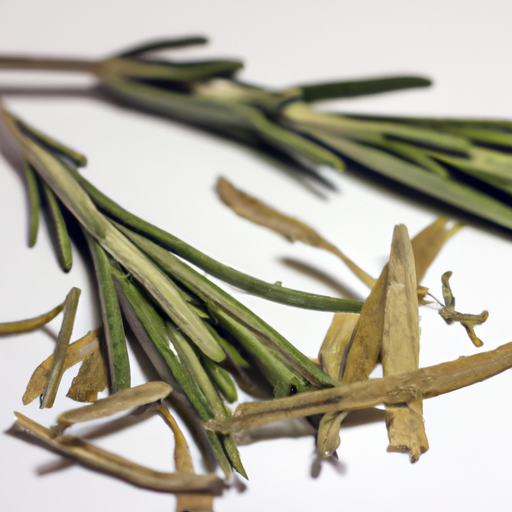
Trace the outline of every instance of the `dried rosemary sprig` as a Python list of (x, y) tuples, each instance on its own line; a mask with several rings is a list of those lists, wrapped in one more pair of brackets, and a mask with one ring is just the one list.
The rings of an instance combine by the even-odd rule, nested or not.
[(162, 40), (139, 46), (100, 61), (13, 57), (0, 57), (0, 69), (45, 70), (86, 72), (95, 75), (108, 91), (136, 106), (236, 138), (250, 144), (282, 153), (308, 167), (324, 164), (340, 169), (354, 163), (451, 205), (508, 229), (512, 228), (512, 209), (509, 204), (512, 193), (512, 122), (474, 119), (438, 119), (373, 116), (319, 112), (310, 105), (325, 99), (345, 98), (430, 85), (430, 81), (422, 77), (388, 77), (369, 80), (298, 85), (281, 91), (261, 88), (240, 82), (233, 74), (243, 66), (239, 61), (175, 62), (156, 57), (153, 52), (205, 43), (203, 36), (175, 40)]
[[(321, 388), (337, 385), (335, 381), (256, 315), (168, 250), (174, 251), (206, 269), (214, 268), (218, 276), (228, 276), (227, 280), (241, 287), (260, 291), (261, 296), (269, 293), (262, 282), (223, 266), (170, 235), (128, 213), (103, 195), (81, 177), (71, 163), (83, 164), (86, 160), (15, 117), (2, 107), (1, 112), (6, 125), (14, 137), (27, 167), (37, 173), (38, 181), (58, 198), (57, 206), (74, 216), (85, 234), (98, 279), (104, 325), (103, 334), (110, 387), (114, 393), (130, 387), (129, 367), (121, 311), (161, 377), (175, 389), (170, 399), (190, 421), (190, 410), (196, 411), (192, 428), (197, 431), (198, 420), (209, 421), (231, 416), (221, 396), (234, 400), (237, 393), (228, 370), (238, 377), (242, 376), (259, 394), (265, 394), (269, 387), (277, 398), (316, 387)], [(43, 406), (51, 406), (62, 371), (80, 360), (84, 363), (69, 393), (77, 400), (93, 400), (106, 383), (102, 375), (104, 365), (95, 340), (80, 341), (68, 347), (69, 335), (60, 344), (60, 353), (44, 362), (34, 375), (25, 397), (28, 403), (39, 391), (40, 383), (44, 380)], [(270, 288), (270, 297), (292, 305), (326, 310), (359, 311), (362, 303), (308, 294), (275, 286)], [(198, 432), (205, 439), (225, 473), (229, 476), (231, 467), (246, 476), (232, 436)], [(245, 360), (259, 371), (250, 376), (244, 369)], [(276, 295), (273, 288), (282, 288)]]

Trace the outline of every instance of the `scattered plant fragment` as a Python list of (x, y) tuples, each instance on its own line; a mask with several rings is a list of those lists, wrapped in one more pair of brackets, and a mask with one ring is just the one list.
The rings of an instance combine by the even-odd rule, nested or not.
[(476, 347), (480, 347), (484, 344), (476, 335), (474, 331), (474, 326), (482, 324), (488, 319), (489, 313), (485, 310), (478, 315), (472, 314), (463, 314), (455, 311), (455, 300), (449, 282), (452, 272), (448, 271), (442, 275), (443, 294), (445, 306), (440, 309), (439, 313), (448, 325), (454, 322), (459, 322), (466, 330), (471, 340)]

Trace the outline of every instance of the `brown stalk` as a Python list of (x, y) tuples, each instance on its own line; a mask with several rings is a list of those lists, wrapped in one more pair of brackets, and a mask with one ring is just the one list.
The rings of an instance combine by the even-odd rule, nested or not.
[(235, 432), (272, 422), (290, 418), (294, 418), (345, 410), (359, 410), (382, 404), (389, 405), (414, 402), (416, 400), (432, 398), (476, 383), (494, 376), (512, 367), (512, 341), (491, 351), (470, 356), (403, 374), (349, 384), (327, 389), (302, 393), (291, 397), (276, 400), (242, 404), (237, 408), (233, 417), (223, 420), (212, 420), (205, 424), (207, 429), (224, 433)]

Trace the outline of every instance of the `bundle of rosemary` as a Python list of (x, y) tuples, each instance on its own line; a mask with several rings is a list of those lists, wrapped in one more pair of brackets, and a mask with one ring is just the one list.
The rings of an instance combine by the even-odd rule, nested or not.
[(42, 58), (0, 57), (0, 69), (74, 71), (94, 74), (108, 91), (135, 106), (178, 119), (256, 146), (262, 150), (283, 155), (308, 168), (324, 164), (340, 170), (345, 167), (370, 170), (469, 213), (508, 229), (512, 228), (512, 210), (509, 205), (512, 192), (512, 123), (507, 121), (460, 119), (440, 119), (369, 116), (320, 112), (314, 109), (315, 102), (336, 98), (345, 98), (430, 85), (429, 79), (408, 76), (380, 78), (369, 80), (300, 85), (278, 91), (246, 84), (238, 80), (234, 74), (243, 66), (241, 62), (229, 61), (175, 62), (154, 57), (155, 52), (205, 43), (203, 36), (174, 40), (162, 40), (139, 46), (100, 61)]
[[(71, 266), (71, 248), (63, 211), (68, 212), (77, 220), (89, 246), (99, 286), (110, 389), (114, 393), (130, 387), (130, 374), (121, 309), (127, 322), (163, 380), (173, 387), (172, 399), (191, 421), (208, 454), (211, 450), (227, 476), (232, 465), (241, 475), (245, 473), (232, 437), (203, 432), (199, 422), (231, 415), (220, 396), (231, 402), (236, 401), (237, 393), (228, 368), (243, 389), (257, 396), (285, 397), (291, 393), (336, 385), (336, 381), (332, 379), (265, 322), (181, 259), (187, 259), (208, 272), (252, 293), (295, 306), (331, 311), (360, 311), (360, 302), (310, 294), (263, 282), (220, 264), (180, 240), (134, 216), (106, 197), (77, 172), (75, 166), (85, 164), (85, 158), (40, 132), (2, 108), (2, 119), (16, 139), (24, 161), (32, 207), (30, 240), (34, 244), (37, 236), (40, 195), (44, 194), (50, 216), (55, 244), (62, 267), (66, 272)], [(42, 400), (43, 407), (52, 406), (56, 385), (49, 394), (46, 385)], [(65, 347), (62, 351), (56, 375), (64, 372)], [(196, 413), (190, 416), (190, 405)], [(57, 386), (60, 375), (54, 377)], [(37, 391), (27, 401), (37, 397)]]

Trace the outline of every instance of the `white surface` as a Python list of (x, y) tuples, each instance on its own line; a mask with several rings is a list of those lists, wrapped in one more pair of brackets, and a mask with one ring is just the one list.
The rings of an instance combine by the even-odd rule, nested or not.
[[(478, 116), (512, 118), (510, 61), (512, 4), (507, 1), (468, 2), (346, 1), (285, 2), (225, 1), (35, 2), (3, 2), (0, 20), (0, 53), (62, 54), (98, 57), (139, 42), (157, 37), (203, 34), (211, 37), (211, 46), (182, 53), (186, 56), (230, 56), (246, 60), (245, 80), (272, 86), (382, 74), (417, 73), (435, 78), (436, 87), (337, 103), (328, 106), (351, 111), (403, 114)], [(388, 253), (393, 225), (403, 221), (413, 235), (433, 220), (438, 212), (418, 207), (359, 181), (351, 175), (322, 171), (340, 190), (315, 195), (289, 173), (284, 173), (245, 149), (185, 127), (80, 96), (54, 97), (8, 94), (4, 98), (11, 109), (32, 124), (89, 156), (86, 175), (99, 189), (135, 213), (182, 238), (221, 261), (266, 280), (283, 282), (286, 286), (328, 294), (338, 291), (283, 264), (285, 258), (312, 265), (362, 296), (366, 292), (334, 257), (284, 240), (233, 215), (217, 200), (212, 187), (221, 173), (242, 188), (313, 225), (373, 275), (377, 275)], [(358, 510), (404, 511), (508, 509), (510, 496), (508, 477), (512, 452), (511, 371), (484, 383), (425, 402), (425, 421), (431, 449), (413, 467), (404, 455), (386, 453), (387, 434), (383, 423), (343, 429), (338, 466), (325, 463), (318, 478), (311, 477), (315, 443), (311, 437), (262, 442), (240, 448), (250, 479), (244, 494), (232, 489), (215, 502), (218, 512), (276, 510)], [(73, 270), (66, 276), (58, 268), (44, 228), (34, 249), (27, 249), (28, 201), (22, 180), (0, 156), (0, 322), (37, 315), (59, 303), (73, 285), (83, 289), (75, 332), (78, 337), (97, 325), (92, 285), (76, 250)], [(6, 435), (0, 435), (0, 509), (5, 511), (96, 510), (151, 511), (172, 510), (174, 497), (140, 489), (75, 465), (41, 475), (41, 471), (59, 462), (59, 456)], [(453, 269), (452, 284), (459, 309), (465, 312), (490, 311), (490, 320), (478, 330), (487, 351), (511, 339), (512, 240), (468, 226), (452, 239), (431, 268), (424, 282), (440, 295), (440, 275)], [(60, 393), (54, 410), (40, 411), (35, 403), (23, 408), (21, 397), (33, 369), (54, 350), (50, 334), (42, 332), (0, 339), (1, 432), (12, 426), (14, 409), (48, 426), (60, 410), (75, 406)], [(308, 312), (267, 303), (232, 290), (235, 294), (310, 356), (314, 356), (330, 322), (330, 314)], [(172, 438), (157, 418), (97, 442), (103, 447), (161, 470), (171, 470)], [(446, 327), (433, 308), (422, 309), (422, 367), (477, 352), (459, 326)], [(61, 84), (88, 85), (90, 80), (1, 73), (0, 90), (17, 85)], [(48, 327), (57, 334), (60, 319)]]

